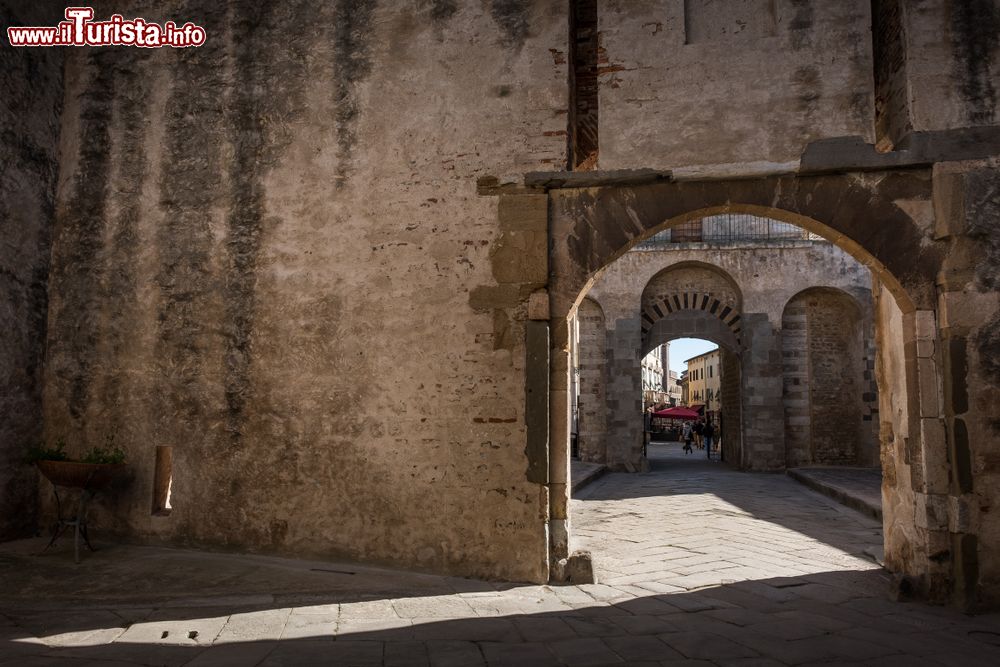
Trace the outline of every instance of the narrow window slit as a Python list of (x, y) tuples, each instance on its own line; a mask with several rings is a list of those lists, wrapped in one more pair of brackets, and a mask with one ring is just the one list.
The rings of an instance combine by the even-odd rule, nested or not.
[(156, 446), (153, 492), (152, 512), (153, 516), (169, 516), (171, 509), (172, 463), (172, 446)]
[(569, 74), (570, 84), (568, 150), (568, 169), (572, 171), (586, 171), (597, 169), (599, 143), (598, 94), (599, 36), (598, 31), (597, 0), (570, 0), (570, 51)]

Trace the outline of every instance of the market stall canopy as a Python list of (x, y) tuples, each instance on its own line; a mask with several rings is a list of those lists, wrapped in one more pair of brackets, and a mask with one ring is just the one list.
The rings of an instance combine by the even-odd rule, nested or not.
[(652, 416), (656, 417), (689, 420), (695, 420), (700, 418), (702, 416), (695, 410), (684, 407), (673, 407), (662, 410), (653, 412)]

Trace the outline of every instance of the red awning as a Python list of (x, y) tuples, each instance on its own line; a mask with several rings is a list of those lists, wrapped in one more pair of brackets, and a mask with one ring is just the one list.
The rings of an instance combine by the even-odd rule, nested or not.
[(702, 416), (695, 410), (684, 407), (673, 407), (662, 410), (653, 412), (652, 416), (656, 417), (686, 420), (695, 420), (700, 418)]

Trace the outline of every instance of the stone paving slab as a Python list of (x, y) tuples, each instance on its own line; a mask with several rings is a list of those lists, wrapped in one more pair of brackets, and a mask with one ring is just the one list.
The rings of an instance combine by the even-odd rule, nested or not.
[(882, 477), (880, 469), (874, 468), (840, 467), (805, 467), (790, 469), (786, 472), (790, 477), (814, 490), (835, 499), (845, 505), (879, 520), (882, 521), (881, 490)]
[(575, 495), (586, 486), (597, 479), (607, 471), (606, 467), (602, 464), (584, 462), (573, 458), (570, 463), (571, 494)]
[(1000, 665), (1000, 614), (967, 616), (949, 609), (890, 600), (888, 575), (864, 553), (881, 539), (879, 524), (782, 476), (739, 473), (703, 460), (674, 460), (673, 451), (653, 446), (650, 474), (606, 474), (572, 502), (576, 540), (593, 552), (600, 583), (575, 586), (522, 585), (429, 576), (361, 566), (109, 545), (75, 567), (71, 553), (57, 551), (34, 557), (38, 541), (0, 544), (0, 666), (105, 665), (111, 666), (344, 665), (416, 666), (653, 665)]

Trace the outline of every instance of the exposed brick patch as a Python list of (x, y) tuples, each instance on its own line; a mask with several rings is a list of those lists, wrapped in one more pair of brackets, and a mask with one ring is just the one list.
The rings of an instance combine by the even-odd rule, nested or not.
[(573, 0), (571, 4), (570, 39), (572, 67), (570, 71), (571, 81), (570, 129), (569, 134), (569, 168), (579, 170), (596, 169), (599, 149), (599, 106), (598, 60), (599, 40), (596, 0)]
[(912, 130), (908, 97), (904, 27), (900, 0), (873, 0), (872, 5), (875, 100), (876, 148), (881, 151), (891, 150), (895, 143)]

